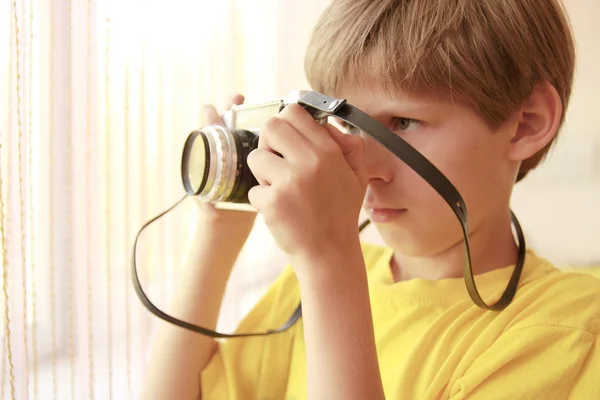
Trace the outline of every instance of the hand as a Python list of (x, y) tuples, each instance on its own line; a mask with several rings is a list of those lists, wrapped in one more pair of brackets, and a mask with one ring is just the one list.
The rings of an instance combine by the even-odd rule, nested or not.
[[(208, 224), (213, 227), (222, 226), (227, 229), (234, 229), (237, 231), (244, 232), (247, 237), (253, 225), (256, 218), (256, 212), (235, 210), (229, 210), (217, 208), (214, 204), (202, 201), (195, 197), (201, 220), (203, 224)], [(201, 122), (203, 126), (210, 125), (225, 125), (219, 114), (213, 105), (205, 105), (201, 111)], [(228, 110), (234, 105), (239, 105), (244, 103), (244, 96), (238, 94), (233, 96), (227, 107)]]
[(313, 256), (326, 251), (343, 251), (346, 244), (358, 242), (358, 220), (368, 180), (366, 170), (363, 138), (356, 136), (346, 135), (331, 125), (319, 125), (306, 110), (297, 104), (290, 104), (276, 117), (270, 118), (261, 128), (258, 147), (248, 156), (248, 164), (260, 184), (249, 191), (249, 201), (264, 217), (265, 222), (280, 248), (291, 256)]

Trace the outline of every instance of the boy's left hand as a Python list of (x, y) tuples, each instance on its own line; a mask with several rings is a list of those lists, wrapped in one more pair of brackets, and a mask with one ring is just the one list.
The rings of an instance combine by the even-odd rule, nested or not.
[(246, 162), (260, 184), (249, 191), (249, 201), (263, 216), (266, 224), (279, 246), (290, 256), (310, 257), (330, 251), (343, 252), (346, 244), (358, 242), (358, 219), (368, 181), (365, 160), (364, 140), (358, 136), (345, 135), (332, 125), (319, 125), (304, 108), (297, 104), (290, 104), (276, 117), (271, 118), (261, 127), (258, 148), (251, 152)]

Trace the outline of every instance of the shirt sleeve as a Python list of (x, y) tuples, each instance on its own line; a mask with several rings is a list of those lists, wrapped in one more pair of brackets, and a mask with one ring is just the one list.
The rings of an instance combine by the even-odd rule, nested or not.
[(600, 399), (600, 338), (598, 333), (575, 328), (543, 325), (524, 328), (503, 335), (471, 365), (459, 379), (453, 384), (450, 398), (454, 400), (465, 399), (475, 400), (510, 399)]
[[(202, 400), (223, 399), (234, 400), (264, 398), (280, 398), (278, 394), (285, 392), (289, 370), (289, 357), (293, 344), (295, 329), (293, 327), (282, 333), (255, 337), (226, 339), (217, 343), (217, 349), (209, 362), (200, 375)], [(236, 333), (266, 332), (271, 329), (278, 329), (288, 320), (299, 303), (299, 292), (293, 271), (288, 266), (269, 288), (266, 293), (242, 320), (236, 329)]]

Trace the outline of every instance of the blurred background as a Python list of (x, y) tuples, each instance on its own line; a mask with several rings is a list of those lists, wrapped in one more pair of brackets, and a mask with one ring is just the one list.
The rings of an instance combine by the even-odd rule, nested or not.
[[(183, 197), (179, 168), (182, 145), (190, 131), (200, 126), (199, 109), (208, 102), (223, 110), (232, 93), (244, 93), (247, 104), (274, 99), (296, 89), (308, 89), (303, 72), (303, 55), (312, 27), (328, 0), (253, 0), (15, 0), (0, 3), (0, 198), (2, 230), (0, 312), (1, 359), (0, 394), (10, 399), (137, 399), (156, 319), (144, 309), (133, 290), (130, 277), (133, 239), (143, 223)], [(596, 40), (600, 35), (600, 3), (594, 0), (565, 0), (576, 38), (578, 57), (575, 86), (568, 117), (557, 146), (545, 163), (515, 188), (513, 207), (525, 229), (530, 246), (562, 267), (577, 268), (600, 264), (600, 48)], [(188, 237), (194, 226), (194, 209), (186, 202), (143, 234), (138, 255), (140, 274), (152, 300), (167, 310), (178, 269), (184, 264)], [(259, 218), (230, 279), (218, 328), (231, 331), (286, 263)], [(372, 229), (365, 232), (364, 241), (380, 241)]]

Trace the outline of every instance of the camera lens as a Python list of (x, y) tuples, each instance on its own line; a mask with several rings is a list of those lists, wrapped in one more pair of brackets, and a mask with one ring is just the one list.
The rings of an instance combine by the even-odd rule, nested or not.
[(187, 138), (183, 151), (181, 168), (183, 185), (188, 195), (199, 196), (203, 201), (214, 202), (248, 203), (247, 194), (251, 187), (258, 183), (246, 163), (247, 156), (255, 147), (256, 134), (244, 130), (230, 131), (221, 126), (213, 125), (193, 132)]
[(185, 189), (188, 194), (193, 195), (199, 194), (205, 186), (209, 171), (208, 166), (210, 157), (207, 139), (200, 131), (194, 131), (189, 136), (185, 144), (182, 162), (182, 176)]

